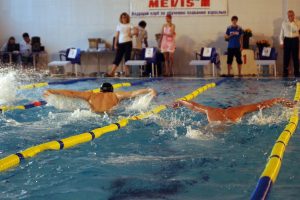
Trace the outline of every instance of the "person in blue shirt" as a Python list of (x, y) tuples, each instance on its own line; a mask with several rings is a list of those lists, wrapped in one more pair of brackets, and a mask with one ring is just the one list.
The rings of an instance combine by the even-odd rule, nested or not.
[(233, 57), (234, 58), (235, 57), (238, 64), (238, 75), (241, 76), (242, 60), (241, 52), (243, 48), (242, 44), (243, 44), (242, 38), (243, 34), (243, 32), (242, 28), (238, 25), (237, 26), (238, 18), (237, 16), (233, 16), (231, 19), (232, 25), (228, 26), (226, 31), (225, 38), (228, 42), (228, 49), (227, 53), (228, 53), (227, 57), (228, 71), (228, 76), (231, 76), (230, 72), (232, 68)]

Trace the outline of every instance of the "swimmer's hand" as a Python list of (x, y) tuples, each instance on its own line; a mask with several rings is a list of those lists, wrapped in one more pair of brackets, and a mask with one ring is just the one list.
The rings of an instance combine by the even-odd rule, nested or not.
[(174, 102), (171, 107), (175, 109), (179, 108), (179, 107), (183, 106), (183, 104), (182, 100), (180, 100), (175, 102)]
[(43, 95), (45, 96), (43, 97), (47, 97), (52, 94), (50, 90), (45, 90)]
[(288, 99), (282, 98), (283, 99), (278, 99), (278, 103), (279, 103), (286, 107), (290, 108), (294, 108), (294, 107), (297, 103), (297, 101), (292, 101)]
[(154, 97), (158, 96), (157, 95), (157, 91), (151, 88), (147, 89), (149, 90), (149, 94), (150, 94)]

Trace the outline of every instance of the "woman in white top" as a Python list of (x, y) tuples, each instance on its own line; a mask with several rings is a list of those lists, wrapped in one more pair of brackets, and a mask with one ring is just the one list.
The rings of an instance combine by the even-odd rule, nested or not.
[[(125, 12), (120, 15), (120, 24), (118, 24), (116, 31), (114, 44), (114, 48), (117, 50), (114, 62), (113, 63), (113, 68), (111, 72), (107, 74), (108, 75), (106, 76), (113, 77), (119, 65), (122, 60), (123, 56), (125, 57), (125, 62), (129, 60), (130, 60), (132, 48), (132, 35), (136, 35), (136, 31), (130, 23), (130, 16), (126, 13)], [(125, 75), (127, 76), (129, 75), (129, 71), (128, 66), (125, 66)]]

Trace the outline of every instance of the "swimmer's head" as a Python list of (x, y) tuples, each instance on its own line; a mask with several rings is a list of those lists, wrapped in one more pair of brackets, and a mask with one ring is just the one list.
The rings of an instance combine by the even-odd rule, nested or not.
[(100, 91), (104, 93), (109, 92), (113, 92), (113, 87), (111, 83), (106, 82), (102, 84), (100, 88)]

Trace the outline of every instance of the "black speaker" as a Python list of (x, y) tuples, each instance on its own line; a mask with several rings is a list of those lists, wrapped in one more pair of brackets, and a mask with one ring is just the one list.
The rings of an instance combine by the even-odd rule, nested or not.
[(40, 37), (34, 36), (36, 37), (32, 37), (31, 42), (32, 48), (32, 52), (40, 52), (41, 50), (41, 42)]

